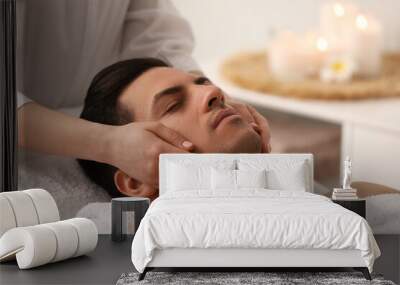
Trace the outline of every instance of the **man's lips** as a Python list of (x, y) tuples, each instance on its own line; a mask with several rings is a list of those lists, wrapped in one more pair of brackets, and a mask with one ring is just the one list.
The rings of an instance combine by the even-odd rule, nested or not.
[(239, 115), (238, 114), (235, 110), (228, 108), (230, 109), (223, 109), (220, 111), (218, 111), (212, 123), (212, 127), (215, 129), (221, 122), (223, 120), (228, 117), (235, 115)]

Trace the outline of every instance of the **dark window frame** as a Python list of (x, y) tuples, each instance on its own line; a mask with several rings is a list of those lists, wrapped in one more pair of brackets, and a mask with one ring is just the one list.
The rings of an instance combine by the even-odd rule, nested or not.
[(0, 145), (1, 149), (0, 166), (0, 191), (13, 191), (17, 190), (17, 148), (16, 97), (16, 9), (16, 0), (0, 0), (0, 117), (0, 126), (1, 136)]

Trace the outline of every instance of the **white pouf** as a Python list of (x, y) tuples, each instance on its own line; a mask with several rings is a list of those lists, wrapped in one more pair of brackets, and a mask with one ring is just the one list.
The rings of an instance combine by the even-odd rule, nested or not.
[(7, 231), (0, 239), (0, 261), (10, 260), (16, 258), (18, 265), (20, 269), (26, 269), (35, 267), (49, 263), (83, 255), (91, 251), (96, 247), (98, 239), (98, 233), (96, 227), (93, 222), (82, 217), (63, 221), (26, 227), (18, 227)]
[(95, 249), (98, 239), (98, 232), (95, 224), (91, 220), (84, 218), (76, 218), (59, 222), (60, 215), (55, 201), (51, 195), (46, 190), (40, 189), (29, 189), (29, 190), (0, 193), (0, 212), (1, 216), (0, 225), (0, 262), (16, 259), (20, 269), (26, 269), (78, 256), (83, 255)]

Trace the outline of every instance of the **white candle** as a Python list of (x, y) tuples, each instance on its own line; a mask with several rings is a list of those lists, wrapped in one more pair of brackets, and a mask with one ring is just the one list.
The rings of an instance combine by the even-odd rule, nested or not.
[(283, 81), (296, 81), (305, 79), (307, 77), (317, 75), (322, 66), (328, 50), (329, 45), (326, 39), (314, 33), (308, 33), (304, 35), (298, 35), (288, 32), (283, 32), (273, 41), (268, 51), (269, 65), (271, 72), (279, 79)]
[(358, 14), (353, 23), (354, 31), (350, 48), (350, 52), (356, 62), (359, 76), (369, 77), (378, 75), (381, 69), (382, 39), (382, 31), (380, 23), (375, 19), (373, 17), (362, 14)]
[(355, 63), (358, 75), (365, 77), (375, 76), (379, 74), (381, 65), (382, 41), (382, 35), (381, 27), (378, 21), (372, 17), (360, 13), (357, 7), (343, 0), (338, 0), (322, 5), (320, 17), (320, 26), (322, 34), (328, 41), (330, 45), (329, 49), (329, 54), (334, 57), (340, 57), (344, 56), (353, 58)]
[(316, 33), (307, 33), (304, 38), (307, 50), (309, 55), (308, 61), (309, 76), (314, 76), (318, 75), (320, 70), (322, 67), (327, 56), (331, 49), (329, 42), (326, 38)]
[(268, 61), (271, 72), (277, 77), (275, 78), (285, 81), (295, 81), (304, 79), (307, 75), (307, 58), (304, 53), (303, 47), (301, 41), (298, 36), (290, 32), (283, 32), (278, 35), (276, 39), (272, 42), (268, 51)]
[(354, 21), (355, 16), (358, 12), (357, 7), (345, 1), (332, 1), (322, 5), (320, 15), (320, 27), (322, 35), (330, 42), (331, 48), (337, 51), (342, 51), (346, 49), (351, 41), (353, 35), (352, 28)]

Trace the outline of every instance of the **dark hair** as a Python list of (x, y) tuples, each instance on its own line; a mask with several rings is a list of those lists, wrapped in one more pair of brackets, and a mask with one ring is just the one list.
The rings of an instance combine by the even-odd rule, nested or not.
[[(107, 67), (100, 71), (94, 78), (91, 83), (86, 96), (83, 109), (80, 117), (89, 121), (110, 125), (123, 125), (133, 121), (133, 117), (122, 110), (118, 107), (117, 100), (125, 88), (142, 74), (151, 68), (160, 67), (168, 67), (168, 65), (159, 59), (151, 58), (137, 58), (118, 62)], [(114, 174), (117, 169), (113, 166), (107, 164), (89, 160), (77, 159), (80, 165), (87, 176), (94, 182), (105, 189), (113, 198), (121, 195), (114, 183)]]

